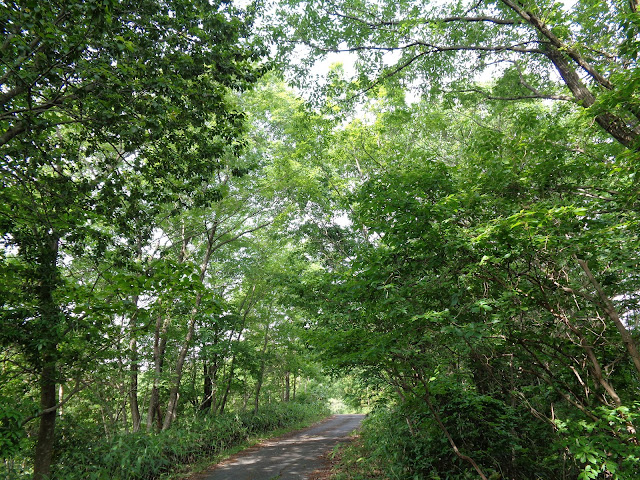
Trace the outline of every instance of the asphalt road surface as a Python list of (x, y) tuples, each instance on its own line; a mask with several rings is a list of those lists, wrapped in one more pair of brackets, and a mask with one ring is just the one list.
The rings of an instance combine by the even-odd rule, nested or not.
[(338, 443), (345, 440), (351, 432), (359, 427), (364, 415), (336, 415), (328, 420), (299, 432), (292, 436), (265, 442), (257, 448), (252, 448), (215, 467), (212, 471), (204, 476), (202, 480), (299, 480), (306, 479), (315, 470), (322, 467), (322, 456), (329, 451)]

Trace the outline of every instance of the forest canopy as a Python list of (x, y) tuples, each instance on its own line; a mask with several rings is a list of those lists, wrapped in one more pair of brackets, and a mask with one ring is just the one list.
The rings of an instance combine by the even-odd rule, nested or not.
[[(266, 429), (321, 412), (331, 396), (351, 408), (371, 412), (355, 448), (353, 471), (365, 478), (638, 479), (640, 242), (638, 181), (640, 118), (638, 58), (640, 18), (637, 2), (590, 0), (575, 2), (493, 0), (452, 2), (339, 0), (236, 4), (223, 1), (23, 1), (0, 4), (0, 150), (0, 307), (0, 472), (8, 478), (161, 478), (177, 463), (213, 452), (213, 444), (231, 443), (261, 424)], [(343, 65), (322, 60), (345, 53)]]

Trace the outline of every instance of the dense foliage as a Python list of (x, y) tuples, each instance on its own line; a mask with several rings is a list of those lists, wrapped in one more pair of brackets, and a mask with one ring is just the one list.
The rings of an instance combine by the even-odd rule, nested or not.
[(637, 391), (639, 373), (635, 331), (637, 323), (637, 218), (633, 156), (604, 138), (569, 107), (535, 103), (478, 108), (479, 98), (458, 99), (454, 104), (419, 103), (409, 107), (383, 91), (373, 105), (374, 122), (356, 120), (342, 130), (326, 155), (340, 161), (353, 180), (341, 203), (352, 222), (327, 234), (321, 251), (311, 243), (301, 248), (315, 259), (315, 267), (306, 269), (299, 293), (311, 319), (313, 341), (336, 371), (358, 368), (396, 392), (397, 407), (367, 428), (377, 457), (387, 459), (390, 478), (461, 478), (474, 474), (486, 478), (556, 478), (637, 477)]
[[(437, 2), (287, 1), (242, 9), (226, 2), (113, 1), (13, 2), (2, 5), (1, 85), (0, 298), (0, 450), (4, 458), (0, 471), (15, 478), (153, 478), (166, 470), (166, 462), (187, 462), (253, 431), (280, 426), (280, 412), (295, 416), (294, 400), (312, 403), (341, 395), (340, 407), (373, 410), (353, 450), (353, 478), (634, 479), (640, 476), (638, 445), (640, 358), (638, 343), (640, 216), (638, 184), (638, 14), (636, 1), (587, 1), (570, 4), (538, 1)], [(352, 53), (344, 65), (331, 65), (319, 80), (317, 59), (339, 51)], [(286, 76), (301, 89), (296, 93), (281, 79)]]
[(59, 459), (56, 423), (96, 424), (108, 441), (125, 432), (167, 430), (182, 412), (220, 414), (229, 409), (258, 411), (262, 402), (294, 399), (308, 362), (296, 358), (296, 326), (285, 323), (285, 311), (273, 302), (278, 290), (261, 277), (275, 263), (273, 233), (287, 216), (287, 204), (271, 189), (267, 163), (252, 139), (243, 102), (250, 102), (248, 91), (265, 71), (264, 49), (251, 30), (255, 9), (239, 9), (227, 2), (191, 1), (101, 1), (11, 2), (0, 5), (2, 102), (1, 128), (0, 251), (0, 336), (2, 368), (0, 372), (0, 449), (3, 458), (2, 473), (47, 478)]

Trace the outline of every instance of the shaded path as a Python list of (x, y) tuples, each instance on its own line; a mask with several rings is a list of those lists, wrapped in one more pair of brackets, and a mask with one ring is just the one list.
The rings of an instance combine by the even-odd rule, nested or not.
[(251, 449), (246, 453), (242, 453), (225, 462), (218, 465), (209, 473), (200, 478), (204, 480), (304, 480), (315, 470), (322, 466), (321, 456), (328, 452), (338, 443), (346, 439), (350, 432), (359, 427), (364, 415), (336, 415), (316, 426), (305, 429), (290, 437), (284, 439), (264, 442), (258, 449)]

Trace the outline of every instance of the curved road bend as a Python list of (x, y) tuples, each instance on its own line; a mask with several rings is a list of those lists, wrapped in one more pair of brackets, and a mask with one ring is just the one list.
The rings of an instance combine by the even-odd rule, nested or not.
[(211, 472), (201, 478), (205, 480), (299, 480), (305, 479), (315, 470), (322, 467), (322, 455), (328, 452), (338, 443), (345, 440), (351, 432), (359, 427), (365, 415), (336, 415), (318, 425), (306, 429), (290, 437), (284, 439), (264, 442), (258, 449), (252, 449), (216, 466)]

